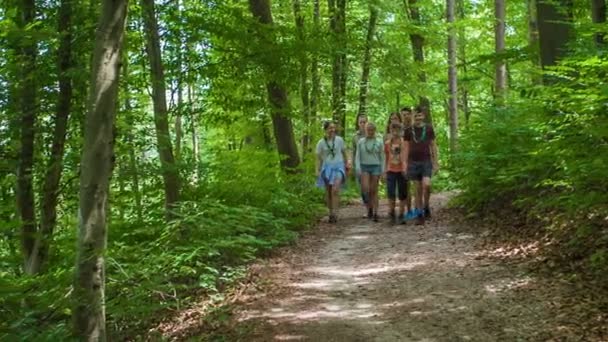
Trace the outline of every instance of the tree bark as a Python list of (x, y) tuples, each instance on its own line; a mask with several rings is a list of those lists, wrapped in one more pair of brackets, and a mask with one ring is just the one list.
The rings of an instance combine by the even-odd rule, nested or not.
[[(310, 115), (311, 120), (310, 125), (312, 126), (315, 121), (317, 117), (319, 100), (320, 90), (319, 62), (319, 55), (316, 50), (312, 58), (311, 69), (311, 84)], [(314, 39), (320, 39), (320, 5), (319, 0), (314, 0), (313, 5), (313, 25)]]
[(33, 172), (36, 112), (37, 93), (36, 88), (36, 58), (37, 52), (35, 35), (28, 32), (35, 19), (36, 6), (34, 0), (24, 0), (19, 2), (17, 22), (20, 28), (27, 37), (18, 43), (18, 53), (20, 62), (20, 85), (17, 93), (20, 109), (20, 149), (17, 170), (17, 181), (16, 192), (17, 208), (21, 222), (22, 251), (24, 258), (24, 272), (31, 274), (33, 270), (30, 266), (30, 260), (35, 253), (37, 231), (33, 182)]
[(495, 64), (495, 95), (498, 104), (502, 105), (505, 99), (507, 87), (507, 72), (505, 60), (503, 56), (505, 49), (505, 31), (506, 9), (505, 0), (494, 0), (495, 14), (495, 53), (497, 57)]
[(330, 30), (332, 34), (333, 41), (332, 62), (332, 105), (333, 119), (339, 124), (342, 129), (346, 128), (345, 108), (346, 82), (346, 72), (347, 62), (346, 51), (347, 47), (346, 42), (346, 0), (328, 0), (330, 16)]
[(166, 218), (171, 220), (174, 216), (173, 211), (179, 200), (180, 188), (180, 182), (178, 169), (175, 162), (169, 130), (166, 96), (166, 86), (160, 46), (160, 41), (157, 22), (155, 14), (154, 0), (141, 0), (146, 38), (146, 47), (149, 59), (151, 70), (152, 92), (154, 107), (154, 117), (157, 139), (157, 147), (161, 163), (161, 170), (164, 182)]
[[(467, 53), (466, 55), (468, 41), (466, 32), (466, 28), (462, 27), (459, 30), (459, 38), (458, 43), (459, 53), (459, 58), (461, 62), (463, 78), (467, 79), (468, 70), (467, 65)], [(460, 86), (461, 101), (460, 106), (464, 114), (465, 120), (465, 125), (468, 126), (469, 121), (470, 117), (469, 100), (469, 96), (468, 85), (465, 83), (461, 83)], [(458, 0), (457, 4), (458, 8), (458, 18), (463, 21), (466, 17), (465, 5), (464, 0)]]
[[(183, 135), (183, 88), (183, 50), (182, 52), (183, 44), (182, 31), (180, 28), (178, 32), (177, 63), (177, 108), (175, 114), (175, 158), (178, 163), (181, 159)], [(181, 8), (181, 1), (177, 0), (175, 3), (177, 12), (181, 18), (183, 15)]]
[[(134, 203), (138, 220), (140, 223), (143, 219), (143, 204), (136, 153), (135, 155), (136, 146), (134, 146), (133, 131), (132, 127), (134, 126), (131, 114), (132, 109), (131, 104), (130, 90), (128, 82), (124, 82), (124, 90), (125, 97), (124, 102), (125, 116), (127, 119), (126, 143), (128, 147), (128, 160), (129, 164), (128, 171), (131, 178)], [(123, 77), (128, 80), (129, 76), (128, 57), (123, 58)]]
[[(413, 56), (417, 69), (418, 81), (423, 84), (426, 84), (427, 80), (426, 74), (424, 70), (425, 56), (424, 52), (425, 38), (419, 33), (422, 27), (422, 23), (420, 15), (418, 1), (416, 0), (407, 0), (407, 6), (410, 18), (417, 28), (414, 32), (409, 34), (413, 52)], [(419, 105), (426, 109), (426, 121), (432, 124), (433, 121), (429, 98), (424, 95), (419, 95)]]
[[(593, 23), (597, 24), (601, 24), (606, 22), (606, 0), (591, 0), (591, 5), (592, 19)], [(594, 38), (597, 45), (601, 47), (605, 45), (605, 32), (603, 31), (595, 33)]]
[(447, 10), (448, 32), (448, 62), (449, 66), (448, 71), (449, 95), (450, 136), (450, 150), (452, 154), (456, 153), (458, 137), (458, 105), (457, 101), (458, 97), (457, 86), (457, 51), (455, 21), (455, 0), (447, 0)]
[[(268, 96), (271, 107), (271, 115), (275, 137), (277, 142), (277, 147), (278, 151), (281, 156), (281, 166), (285, 169), (291, 171), (295, 170), (300, 162), (292, 125), (289, 115), (289, 103), (286, 90), (279, 82), (275, 72), (273, 71), (276, 66), (270, 65), (264, 65), (272, 80), (267, 83), (267, 88)], [(251, 13), (262, 25), (272, 27), (273, 23), (269, 0), (249, 0), (249, 5)], [(272, 36), (270, 44), (276, 44)]]
[[(571, 0), (562, 0), (551, 2), (544, 0), (537, 0), (536, 4), (540, 47), (540, 55), (541, 65), (543, 68), (555, 65), (560, 59), (566, 55), (567, 44), (572, 35), (572, 5)], [(548, 76), (545, 76), (544, 81), (549, 82), (551, 81)]]
[[(533, 66), (539, 68), (541, 67), (539, 38), (538, 23), (537, 7), (536, 6), (537, 0), (527, 0), (528, 12), (528, 38), (530, 58)], [(542, 84), (542, 77), (537, 73), (533, 73), (531, 80), (533, 84)]]
[(360, 85), (359, 100), (359, 108), (358, 113), (359, 115), (363, 114), (367, 115), (367, 100), (369, 85), (369, 78), (372, 56), (372, 49), (373, 41), (376, 29), (376, 25), (378, 17), (378, 10), (372, 3), (370, 6), (370, 13), (364, 55), (362, 66), (362, 73)]
[(75, 305), (73, 314), (75, 335), (79, 340), (106, 341), (105, 312), (105, 263), (104, 259), (107, 237), (107, 224), (109, 185), (113, 166), (113, 129), (117, 103), (122, 47), (127, 11), (127, 0), (105, 0), (102, 4), (102, 8), (97, 28), (92, 64), (92, 73), (86, 120), (80, 179), (80, 196), (76, 271), (73, 296)]
[(59, 185), (62, 173), (63, 159), (68, 122), (71, 109), (72, 93), (72, 79), (69, 73), (73, 66), (72, 55), (72, 7), (71, 0), (62, 0), (59, 8), (58, 31), (61, 36), (58, 54), (59, 94), (55, 117), (55, 123), (50, 158), (48, 162), (43, 188), (40, 232), (38, 249), (33, 255), (38, 255), (37, 261), (31, 258), (30, 265), (32, 273), (38, 273), (48, 256), (50, 242), (56, 223), (57, 214), (56, 210), (59, 193)]
[(300, 95), (302, 103), (302, 118), (304, 125), (302, 140), (302, 151), (304, 156), (310, 148), (309, 146), (311, 142), (310, 129), (310, 99), (309, 94), (310, 92), (308, 84), (308, 51), (305, 47), (307, 42), (305, 37), (304, 18), (302, 13), (300, 0), (293, 0), (293, 7), (298, 41), (301, 47), (301, 51), (299, 56), (300, 70)]

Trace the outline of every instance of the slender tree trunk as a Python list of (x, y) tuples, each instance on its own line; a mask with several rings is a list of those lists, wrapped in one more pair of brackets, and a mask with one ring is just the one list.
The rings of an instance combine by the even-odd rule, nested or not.
[(18, 13), (18, 22), (20, 29), (27, 33), (28, 39), (24, 39), (19, 42), (20, 76), (21, 80), (18, 93), (21, 116), (20, 121), (20, 148), (17, 172), (17, 184), (16, 191), (17, 209), (21, 220), (22, 248), (24, 259), (24, 269), (27, 274), (34, 271), (30, 266), (30, 260), (35, 253), (37, 232), (33, 183), (34, 151), (37, 96), (35, 74), (37, 49), (35, 35), (30, 31), (35, 19), (36, 6), (34, 0), (24, 0), (19, 2)]
[(332, 116), (335, 121), (339, 122), (339, 104), (340, 100), (339, 97), (341, 93), (340, 90), (340, 61), (337, 49), (338, 34), (337, 31), (337, 15), (336, 0), (328, 0), (329, 21), (331, 37), (332, 55), (332, 98), (331, 102), (332, 108)]
[[(320, 92), (319, 60), (319, 54), (316, 50), (312, 57), (311, 70), (311, 84), (310, 115), (310, 125), (312, 126), (316, 120), (318, 111), (319, 98)], [(314, 39), (320, 39), (320, 5), (319, 0), (313, 0), (313, 25)]]
[[(459, 30), (459, 37), (458, 44), (459, 52), (458, 52), (462, 67), (462, 76), (466, 81), (468, 72), (467, 63), (467, 53), (466, 55), (468, 41), (467, 36), (467, 32), (465, 27), (461, 27)], [(468, 125), (470, 117), (469, 100), (469, 96), (468, 85), (465, 83), (461, 83), (460, 88), (460, 92), (461, 96), (460, 107), (461, 108), (465, 118), (465, 125), (469, 126)], [(457, 4), (458, 10), (458, 16), (460, 20), (464, 20), (466, 17), (465, 5), (464, 0), (458, 0)]]
[[(175, 158), (178, 163), (181, 159), (183, 132), (183, 58), (183, 54), (182, 50), (183, 46), (182, 32), (181, 27), (177, 33), (178, 37), (177, 58), (177, 108), (175, 118)], [(176, 10), (182, 18), (183, 14), (181, 8), (181, 1), (177, 0), (176, 3)]]
[(105, 341), (107, 337), (105, 323), (105, 262), (104, 257), (107, 238), (107, 223), (109, 187), (113, 164), (113, 129), (117, 103), (121, 56), (127, 11), (127, 0), (104, 0), (96, 34), (95, 49), (93, 54), (92, 73), (88, 104), (88, 110), (85, 123), (85, 137), (81, 162), (78, 240), (76, 271), (74, 289), (74, 333), (79, 340), (94, 341)]
[[(125, 97), (124, 102), (125, 115), (128, 119), (128, 126), (126, 134), (126, 141), (129, 153), (128, 152), (129, 164), (128, 171), (131, 177), (131, 185), (133, 193), (134, 203), (138, 220), (140, 223), (143, 219), (143, 205), (139, 174), (137, 163), (137, 158), (135, 153), (136, 147), (134, 146), (133, 131), (133, 123), (131, 119), (131, 109), (132, 111), (131, 102), (130, 91), (128, 82), (124, 82), (124, 91)], [(128, 58), (125, 53), (125, 58), (123, 58), (123, 77), (126, 81), (129, 77)]]
[(192, 85), (188, 83), (187, 93), (191, 127), (191, 135), (193, 154), (193, 160), (195, 164), (196, 170), (196, 183), (202, 178), (200, 163), (200, 153), (198, 132), (197, 123), (198, 118), (195, 114), (194, 108), (193, 93)]
[(310, 92), (308, 84), (308, 51), (305, 47), (307, 43), (305, 35), (304, 21), (304, 17), (301, 10), (300, 0), (293, 0), (293, 8), (298, 40), (301, 47), (301, 51), (299, 56), (300, 70), (300, 93), (302, 104), (302, 117), (304, 125), (302, 140), (302, 151), (304, 156), (310, 148), (309, 146), (311, 142), (310, 129), (310, 103), (309, 94)]
[(369, 84), (369, 78), (372, 55), (372, 48), (378, 16), (378, 10), (372, 3), (370, 6), (370, 14), (363, 61), (359, 97), (359, 107), (358, 114), (367, 114), (367, 100)]
[(458, 97), (457, 84), (457, 51), (455, 21), (455, 0), (447, 0), (447, 19), (449, 27), (448, 30), (448, 62), (449, 66), (448, 71), (449, 95), (450, 130), (450, 149), (452, 154), (456, 153), (458, 137), (458, 105), (457, 101)]
[(495, 10), (495, 52), (497, 56), (497, 59), (495, 63), (495, 93), (498, 104), (503, 105), (506, 96), (507, 84), (507, 72), (505, 60), (502, 55), (505, 50), (505, 31), (506, 9), (505, 0), (494, 0)]
[(168, 220), (174, 217), (173, 210), (179, 200), (180, 186), (179, 172), (175, 162), (169, 130), (166, 96), (166, 89), (165, 78), (160, 47), (160, 41), (154, 6), (154, 0), (141, 0), (146, 38), (146, 47), (150, 63), (153, 94), (154, 112), (154, 117), (157, 139), (157, 147), (161, 163), (161, 170), (164, 182), (166, 215)]
[[(424, 50), (425, 40), (420, 32), (423, 26), (421, 20), (419, 9), (419, 5), (417, 0), (408, 0), (407, 5), (409, 12), (409, 17), (416, 26), (416, 30), (414, 33), (410, 33), (410, 39), (412, 46), (414, 61), (417, 66), (418, 81), (423, 85), (425, 85), (427, 81), (427, 77), (424, 68), (425, 59)], [(426, 109), (427, 116), (426, 117), (426, 121), (432, 124), (432, 115), (429, 98), (424, 95), (419, 95), (419, 105)]]
[[(591, 0), (591, 5), (592, 19), (593, 23), (598, 24), (602, 24), (606, 22), (606, 0)], [(594, 38), (596, 43), (599, 47), (603, 47), (605, 44), (605, 31), (603, 30), (600, 32), (596, 32)]]
[[(539, 33), (538, 28), (538, 20), (536, 4), (537, 0), (527, 0), (528, 10), (528, 38), (530, 58), (533, 67), (540, 69), (541, 65), (540, 56)], [(537, 85), (542, 84), (542, 78), (540, 74), (536, 72), (534, 72), (531, 79), (532, 83)]]
[(330, 29), (334, 43), (332, 55), (332, 104), (333, 118), (344, 130), (346, 126), (345, 114), (346, 74), (347, 61), (346, 54), (346, 8), (346, 0), (328, 0), (330, 16)]
[[(281, 156), (281, 165), (284, 169), (293, 170), (298, 166), (300, 161), (291, 121), (289, 118), (289, 103), (286, 90), (278, 81), (273, 65), (264, 65), (272, 80), (267, 83), (268, 98), (271, 105), (271, 114), (278, 151)], [(250, 10), (254, 17), (263, 25), (273, 27), (273, 21), (269, 0), (249, 0), (249, 4)], [(270, 44), (276, 44), (272, 36)]]
[(528, 10), (528, 38), (529, 44), (534, 53), (533, 61), (535, 62), (535, 65), (540, 65), (540, 59), (538, 53), (539, 48), (538, 25), (538, 20), (536, 4), (537, 0), (527, 0)]
[(339, 37), (339, 43), (340, 51), (339, 49), (340, 77), (340, 84), (339, 88), (340, 92), (338, 108), (338, 115), (339, 121), (343, 130), (343, 135), (346, 136), (346, 94), (348, 70), (347, 48), (346, 25), (346, 4), (347, 0), (337, 0), (337, 26)]
[(178, 161), (181, 159), (182, 144), (183, 136), (182, 110), (183, 102), (183, 92), (181, 89), (181, 73), (179, 73), (178, 78), (177, 104), (177, 109), (175, 115), (175, 160)]
[(61, 35), (58, 53), (59, 94), (55, 117), (55, 124), (50, 157), (48, 163), (43, 187), (41, 215), (40, 237), (37, 239), (39, 248), (32, 256), (30, 263), (32, 273), (38, 273), (48, 256), (50, 242), (56, 223), (57, 214), (56, 210), (59, 193), (59, 185), (62, 173), (63, 159), (69, 114), (71, 110), (72, 92), (72, 80), (69, 73), (73, 66), (72, 57), (72, 31), (71, 27), (72, 5), (70, 0), (62, 0), (59, 8), (58, 31)]
[[(557, 61), (566, 55), (567, 44), (572, 35), (572, 4), (571, 0), (560, 0), (552, 2), (545, 0), (537, 0), (536, 4), (537, 12), (540, 47), (540, 53), (541, 65), (543, 68), (555, 65)], [(548, 76), (545, 76), (544, 81), (551, 82)]]

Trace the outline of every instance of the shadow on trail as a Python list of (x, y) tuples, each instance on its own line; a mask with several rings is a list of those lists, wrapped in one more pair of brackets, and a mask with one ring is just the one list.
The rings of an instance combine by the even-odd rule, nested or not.
[[(424, 227), (409, 225), (390, 225), (386, 222), (375, 223), (362, 219), (351, 219), (361, 213), (355, 208), (349, 207), (341, 213), (350, 219), (340, 221), (338, 231), (319, 240), (316, 252), (302, 251), (288, 263), (280, 263), (270, 267), (265, 275), (276, 286), (264, 295), (246, 303), (240, 312), (237, 326), (245, 325), (251, 328), (247, 341), (295, 340), (322, 341), (456, 341), (543, 340), (543, 329), (538, 329), (550, 318), (550, 313), (543, 301), (528, 297), (522, 302), (520, 296), (513, 297), (513, 293), (533, 287), (534, 279), (515, 269), (478, 259), (470, 235), (453, 233), (453, 227), (448, 226), (441, 210), (436, 210), (436, 217)], [(435, 207), (441, 207), (445, 201), (440, 198)]]

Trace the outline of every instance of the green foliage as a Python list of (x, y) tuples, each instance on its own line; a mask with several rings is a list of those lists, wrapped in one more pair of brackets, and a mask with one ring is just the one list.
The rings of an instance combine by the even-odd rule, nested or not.
[(535, 94), (532, 98), (513, 99), (507, 108), (490, 110), (480, 114), (465, 133), (461, 142), (463, 148), (458, 156), (458, 178), (462, 193), (456, 201), (470, 211), (480, 211), (505, 206), (513, 208), (533, 217), (541, 218), (553, 228), (552, 234), (565, 242), (563, 254), (574, 260), (585, 258), (587, 265), (594, 269), (608, 269), (605, 254), (607, 243), (604, 232), (608, 215), (608, 184), (605, 180), (608, 170), (608, 125), (606, 119), (606, 104), (608, 100), (608, 93), (601, 84), (608, 70), (608, 60), (592, 55), (573, 56), (549, 72), (554, 81), (553, 85), (534, 88), (525, 94)]
[[(106, 260), (107, 273), (106, 286), (108, 325), (111, 335), (118, 340), (142, 333), (167, 310), (177, 310), (191, 302), (195, 296), (219, 294), (221, 290), (244, 274), (244, 265), (255, 257), (272, 248), (292, 241), (300, 230), (309, 225), (320, 212), (321, 200), (309, 175), (287, 176), (278, 170), (275, 153), (243, 150), (216, 152), (208, 161), (205, 178), (200, 180), (200, 186), (190, 188), (179, 210), (179, 217), (169, 224), (163, 222), (162, 205), (156, 205), (148, 213), (143, 223), (131, 218), (114, 220), (109, 231), (109, 242)], [(54, 242), (54, 254), (51, 269), (42, 276), (34, 278), (23, 277), (13, 268), (0, 272), (0, 287), (3, 292), (0, 300), (0, 340), (64, 340), (69, 336), (71, 303), (69, 299), (72, 277), (74, 236), (69, 229), (61, 229)], [(0, 264), (8, 265), (14, 262), (9, 254), (0, 254)]]

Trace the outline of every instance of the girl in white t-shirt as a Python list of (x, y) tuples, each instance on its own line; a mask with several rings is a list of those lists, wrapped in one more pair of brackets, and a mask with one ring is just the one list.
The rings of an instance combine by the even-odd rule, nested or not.
[(344, 141), (341, 137), (336, 135), (336, 125), (332, 122), (325, 122), (323, 127), (325, 131), (325, 136), (319, 140), (316, 149), (316, 164), (317, 186), (326, 188), (326, 201), (329, 211), (329, 222), (333, 223), (337, 222), (337, 214), (339, 206), (340, 187), (344, 184), (346, 173), (346, 168), (350, 168), (351, 161), (347, 159), (347, 155)]

